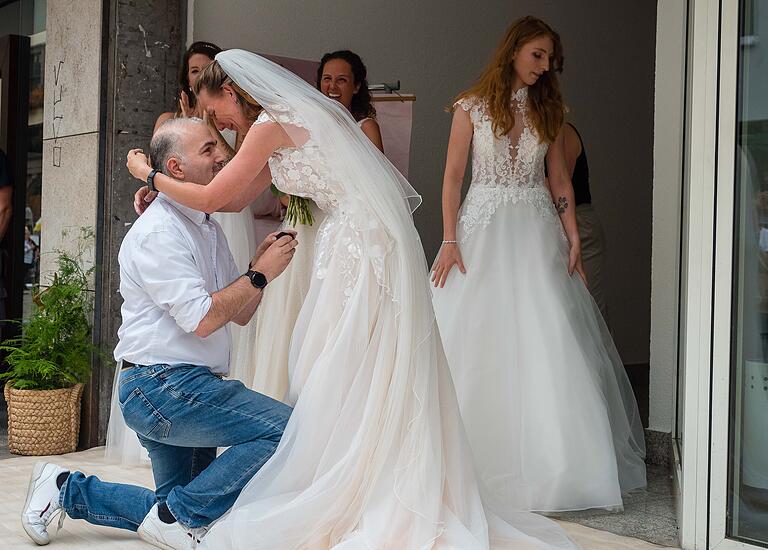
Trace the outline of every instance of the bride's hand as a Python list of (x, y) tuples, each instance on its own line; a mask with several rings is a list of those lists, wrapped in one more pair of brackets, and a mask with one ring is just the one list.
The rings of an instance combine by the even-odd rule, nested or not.
[(435, 287), (443, 288), (447, 279), (449, 273), (455, 264), (464, 275), (466, 271), (458, 244), (454, 243), (447, 243), (442, 245), (437, 258), (433, 264), (431, 280)]
[(147, 185), (139, 188), (135, 194), (134, 199), (134, 209), (138, 215), (141, 215), (156, 197), (158, 193), (150, 191)]
[(144, 183), (152, 169), (150, 165), (147, 156), (144, 154), (142, 149), (131, 149), (127, 155), (126, 165), (132, 176)]
[(583, 265), (581, 255), (581, 250), (579, 245), (570, 247), (569, 256), (569, 264), (568, 269), (569, 275), (573, 275), (574, 271), (580, 275), (585, 285), (587, 285), (587, 277)]

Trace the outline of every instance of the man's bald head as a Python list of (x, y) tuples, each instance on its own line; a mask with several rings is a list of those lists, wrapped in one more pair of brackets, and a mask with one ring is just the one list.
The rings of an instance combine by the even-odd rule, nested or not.
[(173, 157), (183, 160), (187, 153), (185, 139), (188, 135), (190, 129), (202, 126), (207, 129), (205, 122), (198, 118), (193, 117), (189, 118), (173, 118), (166, 121), (160, 126), (153, 136), (150, 145), (150, 159), (153, 167), (166, 175), (170, 175), (168, 171), (168, 161)]
[(169, 120), (162, 124), (152, 138), (150, 145), (150, 157), (153, 167), (162, 173), (175, 179), (205, 185), (209, 183), (227, 160), (225, 156), (217, 147), (217, 142), (207, 124), (199, 118), (180, 118)]

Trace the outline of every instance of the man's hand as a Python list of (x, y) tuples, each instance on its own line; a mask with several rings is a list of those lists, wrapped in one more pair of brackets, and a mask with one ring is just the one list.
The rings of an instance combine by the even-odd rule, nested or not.
[(295, 240), (297, 232), (293, 230), (285, 230), (271, 233), (266, 237), (258, 247), (253, 258), (252, 259), (249, 264), (249, 268), (252, 268), (256, 262), (271, 245), (277, 241), (277, 236), (281, 233), (288, 233), (292, 235)]
[(151, 166), (150, 166), (148, 157), (144, 154), (142, 149), (131, 149), (127, 155), (126, 165), (132, 176), (145, 183), (149, 174), (152, 170)]
[(150, 191), (146, 185), (138, 189), (134, 197), (134, 208), (137, 214), (140, 215), (144, 212), (152, 201), (157, 197), (158, 193)]
[[(294, 234), (284, 236), (274, 241), (276, 234), (272, 234), (261, 244), (257, 253), (251, 263), (252, 269), (263, 273), (266, 277), (268, 282), (273, 280), (284, 271), (290, 262), (295, 252), (295, 249), (298, 244)], [(271, 243), (267, 244), (271, 237), (273, 239)], [(262, 249), (266, 243), (266, 249)]]

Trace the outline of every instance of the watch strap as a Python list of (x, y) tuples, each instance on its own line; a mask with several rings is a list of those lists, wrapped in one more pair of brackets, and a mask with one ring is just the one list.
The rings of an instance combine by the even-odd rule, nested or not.
[(249, 279), (251, 283), (254, 287), (262, 290), (266, 287), (268, 282), (266, 276), (262, 273), (253, 269), (249, 269), (244, 275)]
[(150, 191), (155, 192), (157, 192), (157, 189), (155, 187), (154, 182), (154, 178), (158, 171), (157, 169), (152, 169), (148, 176), (147, 177), (147, 185)]

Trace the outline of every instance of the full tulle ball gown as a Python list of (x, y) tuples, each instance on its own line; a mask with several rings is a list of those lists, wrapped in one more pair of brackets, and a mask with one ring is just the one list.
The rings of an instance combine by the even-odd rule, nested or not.
[(291, 390), (297, 397), (295, 408), (276, 453), (251, 479), (228, 514), (212, 525), (199, 547), (214, 549), (450, 549), (483, 549), (574, 548), (558, 525), (532, 513), (490, 509), (482, 496), (463, 431), (456, 398), (431, 307), (424, 253), (408, 207), (419, 197), (386, 158), (368, 140), (344, 109), (277, 65), (249, 52), (230, 50), (216, 56), (224, 71), (266, 109), (270, 119), (259, 124), (279, 124), (296, 146), (279, 149), (268, 159), (274, 182), (283, 192), (311, 198), (327, 216), (319, 226), (308, 292), (297, 319), (290, 351)]
[(296, 402), (296, 395), (289, 395), (290, 380), (289, 363), (289, 350), (296, 321), (309, 289), (312, 276), (317, 232), (325, 217), (325, 213), (312, 202), (310, 208), (314, 220), (313, 224), (291, 224), (285, 221), (282, 228), (296, 230), (296, 238), (299, 244), (291, 262), (284, 272), (266, 287), (260, 306), (253, 321), (251, 366), (252, 374), (249, 380), (241, 380), (252, 389), (276, 399), (292, 404)]
[(516, 125), (508, 135), (496, 136), (484, 100), (474, 97), (463, 98), (454, 106), (468, 112), (473, 124), (471, 185), (458, 216), (457, 238), (467, 274), (453, 268), (443, 288), (433, 288), (433, 304), (466, 430), (480, 475), (496, 501), (524, 509), (551, 512), (594, 508), (620, 509), (623, 493), (646, 485), (643, 429), (628, 377), (601, 315), (580, 276), (568, 274), (569, 245), (545, 180), (544, 169), (548, 146), (540, 140), (529, 116), (527, 87), (515, 93)]
[[(296, 402), (298, 396), (293, 392), (289, 393), (291, 373), (289, 366), (290, 345), (297, 318), (308, 292), (312, 276), (318, 230), (325, 218), (325, 213), (314, 202), (310, 202), (310, 209), (313, 219), (313, 224), (291, 224), (286, 220), (282, 227), (296, 231), (296, 238), (299, 244), (291, 262), (284, 272), (268, 286), (255, 317), (254, 341), (252, 345), (253, 355), (253, 377), (247, 383), (254, 390), (292, 405)], [(263, 112), (259, 120), (264, 121), (270, 118)], [(361, 128), (365, 119), (356, 123)]]

